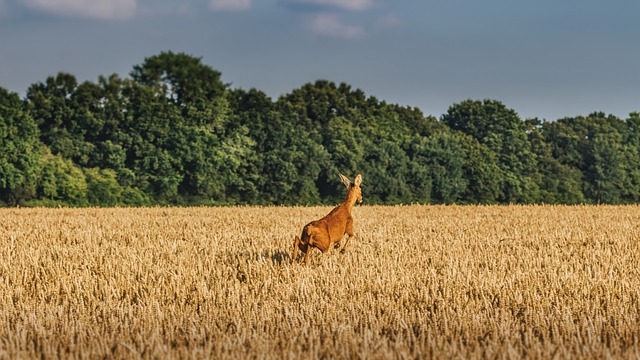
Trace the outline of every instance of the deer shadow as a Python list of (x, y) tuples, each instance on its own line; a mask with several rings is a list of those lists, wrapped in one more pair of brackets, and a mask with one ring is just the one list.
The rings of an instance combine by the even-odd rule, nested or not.
[(292, 258), (291, 253), (286, 251), (280, 250), (270, 251), (266, 250), (261, 253), (262, 259), (270, 259), (274, 265), (282, 266), (281, 265), (290, 263)]
[(291, 253), (285, 250), (278, 249), (274, 250), (242, 251), (232, 251), (226, 252), (219, 257), (221, 261), (233, 263), (251, 263), (264, 262), (268, 263), (270, 262), (275, 266), (281, 266), (285, 264), (291, 263), (292, 256)]

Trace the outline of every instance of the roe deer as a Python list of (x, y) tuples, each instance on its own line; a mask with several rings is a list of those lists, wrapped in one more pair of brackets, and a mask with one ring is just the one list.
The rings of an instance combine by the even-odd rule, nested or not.
[(353, 183), (343, 175), (339, 174), (344, 184), (348, 190), (345, 200), (332, 210), (329, 214), (322, 218), (309, 223), (304, 227), (300, 237), (296, 236), (294, 244), (292, 264), (296, 261), (296, 257), (298, 248), (305, 253), (304, 260), (305, 264), (308, 264), (309, 254), (313, 247), (317, 248), (325, 254), (333, 243), (335, 249), (340, 246), (340, 242), (345, 234), (349, 236), (341, 251), (342, 255), (354, 235), (353, 220), (351, 213), (353, 207), (356, 202), (362, 203), (362, 194), (360, 185), (362, 181), (362, 175), (358, 173)]

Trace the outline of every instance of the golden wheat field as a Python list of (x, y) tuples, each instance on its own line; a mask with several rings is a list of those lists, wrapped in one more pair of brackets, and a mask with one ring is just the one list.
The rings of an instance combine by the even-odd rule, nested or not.
[(183, 358), (206, 359), (269, 358), (287, 359), (310, 358), (386, 359), (403, 358), (640, 358), (640, 206), (575, 206), (355, 206), (354, 211), (356, 236), (343, 256), (335, 248), (324, 254), (314, 249), (309, 266), (290, 264), (293, 240), (307, 222), (327, 214), (329, 207), (268, 207), (96, 209), (0, 209), (0, 358)]

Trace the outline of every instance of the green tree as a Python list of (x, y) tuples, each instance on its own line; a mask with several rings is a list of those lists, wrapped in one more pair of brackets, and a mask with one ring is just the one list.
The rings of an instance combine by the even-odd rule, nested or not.
[(547, 123), (543, 122), (538, 119), (530, 119), (524, 122), (527, 124), (527, 132), (532, 149), (536, 156), (538, 163), (538, 185), (540, 189), (540, 201), (549, 204), (577, 204), (586, 202), (581, 186), (582, 173), (577, 169), (567, 164), (563, 164), (553, 156), (552, 146), (544, 140), (544, 127)]
[(134, 173), (133, 185), (162, 203), (176, 201), (179, 194), (178, 188), (184, 177), (183, 166), (176, 152), (175, 145), (182, 136), (180, 129), (182, 121), (182, 116), (178, 108), (163, 96), (159, 95), (151, 88), (132, 82), (123, 88), (124, 95), (128, 100), (124, 109), (127, 115), (122, 125), (122, 132), (127, 135), (119, 138), (119, 145), (126, 150), (125, 166)]
[[(554, 158), (558, 160), (561, 164), (577, 171), (581, 174), (580, 186), (587, 202), (597, 202), (617, 203), (623, 201), (624, 184), (629, 182), (625, 168), (625, 155), (631, 156), (625, 149), (624, 142), (629, 130), (626, 123), (614, 116), (597, 112), (585, 117), (581, 116), (570, 118), (564, 118), (554, 122), (544, 123), (541, 129), (546, 142), (550, 147)], [(634, 160), (630, 156), (628, 160)]]
[(586, 177), (589, 184), (588, 191), (591, 196), (598, 204), (602, 203), (617, 204), (621, 202), (626, 175), (624, 169), (624, 154), (619, 141), (616, 137), (603, 134), (597, 134), (593, 142), (592, 155), (593, 158), (587, 170)]
[(324, 141), (325, 147), (330, 154), (331, 160), (335, 167), (331, 169), (335, 176), (336, 171), (353, 171), (358, 168), (365, 158), (364, 137), (360, 129), (347, 119), (341, 116), (338, 116), (329, 121), (324, 132)]
[(56, 77), (49, 77), (45, 83), (38, 83), (31, 86), (27, 94), (28, 107), (39, 125), (42, 140), (55, 154), (59, 154), (84, 168), (98, 167), (105, 169), (112, 169), (117, 172), (119, 181), (128, 186), (132, 184), (134, 176), (131, 170), (126, 167), (126, 150), (123, 145), (130, 136), (123, 127), (126, 122), (125, 104), (129, 103), (123, 96), (123, 90), (129, 81), (121, 80), (116, 74), (107, 78), (100, 76), (97, 84), (86, 82), (78, 85), (74, 76), (60, 72)]
[(306, 130), (304, 136), (321, 145), (327, 152), (328, 158), (327, 162), (314, 160), (314, 164), (320, 164), (320, 171), (315, 182), (320, 192), (321, 198), (333, 202), (343, 197), (343, 189), (335, 182), (336, 172), (366, 172), (366, 199), (373, 202), (391, 202), (395, 203), (412, 201), (411, 187), (417, 185), (416, 181), (409, 185), (421, 171), (417, 165), (409, 164), (406, 149), (414, 134), (426, 134), (434, 129), (435, 122), (424, 117), (418, 109), (386, 104), (373, 97), (367, 97), (362, 90), (355, 90), (346, 84), (337, 85), (328, 81), (318, 81), (312, 84), (307, 84), (278, 100), (278, 104), (285, 105), (295, 126), (301, 126)]
[(167, 96), (180, 104), (185, 104), (202, 99), (211, 99), (220, 97), (225, 93), (226, 85), (221, 82), (221, 73), (202, 63), (201, 59), (184, 53), (175, 53), (168, 51), (145, 59), (143, 63), (135, 66), (130, 74), (134, 81), (146, 86), (163, 88)]
[(361, 168), (363, 174), (367, 174), (368, 184), (365, 189), (363, 184), (363, 195), (367, 196), (367, 202), (374, 203), (385, 203), (390, 204), (409, 203), (412, 201), (411, 190), (407, 176), (409, 175), (409, 159), (406, 153), (398, 143), (382, 138), (369, 139), (367, 146), (367, 151)]
[(130, 74), (133, 80), (144, 86), (150, 87), (165, 96), (180, 107), (185, 121), (191, 124), (200, 125), (212, 125), (218, 130), (222, 130), (228, 117), (228, 105), (224, 96), (228, 85), (222, 82), (220, 72), (202, 63), (201, 59), (184, 53), (175, 53), (168, 51), (146, 58), (143, 63), (135, 66)]
[(84, 139), (84, 134), (93, 130), (90, 126), (92, 114), (84, 109), (80, 109), (74, 95), (78, 87), (77, 79), (72, 75), (67, 73), (59, 73), (55, 77), (49, 76), (44, 83), (36, 83), (27, 90), (27, 102), (30, 113), (38, 125), (42, 142), (51, 148), (53, 154), (61, 154), (64, 158), (71, 159), (81, 165), (89, 164), (91, 154), (95, 151), (92, 143)]
[(318, 204), (321, 200), (319, 189), (317, 185), (321, 170), (329, 167), (329, 154), (318, 140), (318, 134), (306, 129), (298, 118), (298, 114), (287, 104), (280, 103), (278, 111), (269, 121), (266, 126), (268, 136), (271, 140), (260, 150), (264, 151), (261, 160), (263, 174), (270, 174), (260, 184), (267, 203), (284, 204)]
[(625, 122), (627, 127), (623, 133), (625, 134), (623, 141), (623, 165), (626, 176), (622, 191), (623, 201), (626, 203), (635, 203), (640, 202), (640, 113), (634, 112), (629, 115)]
[(228, 91), (227, 96), (230, 109), (230, 119), (227, 124), (225, 135), (227, 146), (232, 146), (236, 139), (247, 147), (234, 152), (242, 158), (238, 165), (237, 171), (232, 182), (237, 185), (231, 185), (235, 202), (264, 204), (271, 203), (266, 199), (276, 197), (275, 193), (267, 195), (265, 191), (266, 184), (270, 182), (271, 173), (267, 172), (264, 167), (266, 166), (265, 158), (270, 157), (270, 152), (279, 146), (283, 146), (282, 138), (278, 135), (282, 132), (281, 115), (276, 111), (273, 101), (264, 92), (254, 89), (248, 90), (236, 89)]
[(70, 160), (62, 158), (60, 154), (54, 155), (47, 148), (43, 148), (42, 155), (43, 168), (38, 183), (38, 198), (71, 205), (76, 205), (81, 206), (86, 204), (87, 189), (88, 189), (85, 175), (81, 169), (73, 164)]
[(35, 188), (38, 175), (40, 171), (39, 153), (38, 149), (41, 145), (38, 139), (38, 128), (31, 116), (23, 110), (23, 105), (17, 94), (11, 93), (0, 87), (0, 202), (7, 204), (19, 204), (32, 198), (35, 194)]
[(115, 206), (121, 202), (122, 189), (117, 180), (117, 176), (116, 172), (110, 169), (89, 168), (84, 170), (87, 187), (87, 199), (89, 204), (99, 206)]
[[(465, 153), (464, 149), (457, 137), (448, 132), (441, 132), (428, 137), (416, 137), (410, 146), (410, 163), (414, 164), (411, 178), (408, 182), (420, 193), (421, 184), (427, 184), (431, 189), (430, 200), (439, 203), (453, 203), (461, 200), (463, 194), (467, 187), (467, 181), (464, 177)], [(419, 165), (426, 170), (421, 176), (415, 171)], [(424, 194), (422, 197), (415, 200), (424, 200)]]
[(503, 181), (502, 173), (498, 163), (497, 155), (487, 147), (471, 136), (462, 134), (460, 137), (460, 144), (464, 150), (465, 156), (463, 168), (464, 178), (467, 184), (467, 188), (461, 196), (462, 202), (478, 204), (490, 204), (495, 203), (499, 200)]
[(527, 137), (525, 124), (513, 109), (509, 109), (500, 102), (493, 100), (476, 101), (468, 100), (458, 104), (454, 104), (441, 119), (453, 129), (472, 136), (496, 154), (502, 177), (500, 201), (506, 203), (529, 203), (539, 201), (540, 194), (536, 179), (537, 175), (537, 161)]

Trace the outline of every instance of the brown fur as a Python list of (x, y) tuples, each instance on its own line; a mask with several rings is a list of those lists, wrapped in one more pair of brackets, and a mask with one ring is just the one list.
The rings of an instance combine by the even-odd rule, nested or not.
[(343, 237), (346, 233), (348, 236), (347, 240), (341, 251), (343, 255), (351, 239), (354, 235), (353, 222), (351, 211), (356, 202), (362, 202), (362, 194), (360, 186), (362, 179), (362, 175), (358, 173), (353, 183), (346, 177), (340, 174), (342, 181), (348, 190), (345, 200), (332, 210), (329, 214), (322, 218), (308, 223), (303, 229), (300, 237), (296, 236), (294, 244), (292, 263), (296, 261), (297, 251), (299, 249), (305, 253), (304, 260), (306, 265), (309, 260), (309, 254), (312, 248), (317, 248), (325, 254), (331, 246), (338, 248)]

